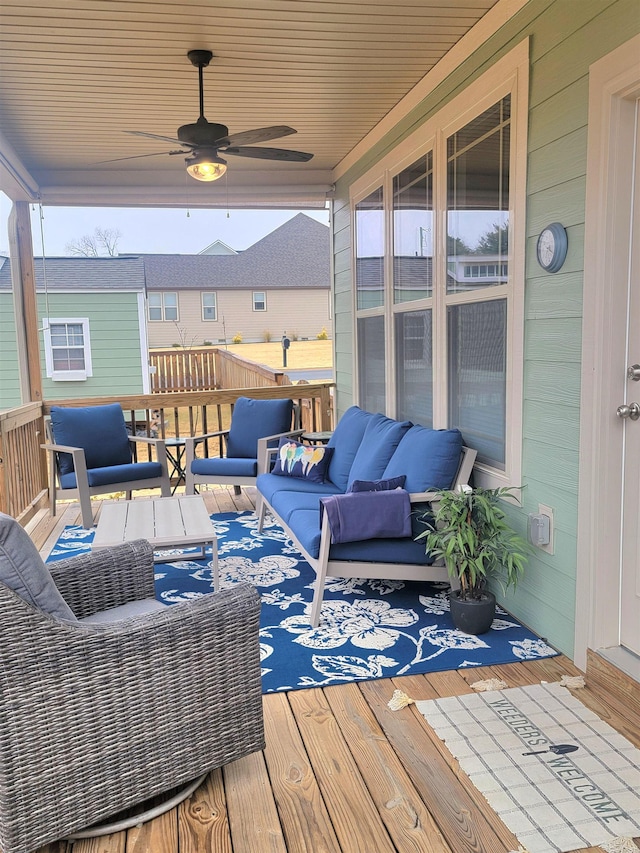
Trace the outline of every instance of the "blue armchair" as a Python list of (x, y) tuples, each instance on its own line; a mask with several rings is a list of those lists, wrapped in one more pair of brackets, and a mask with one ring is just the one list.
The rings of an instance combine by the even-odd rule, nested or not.
[[(94, 495), (125, 491), (129, 500), (133, 489), (160, 488), (162, 496), (170, 497), (171, 491), (164, 440), (128, 435), (122, 407), (118, 403), (80, 408), (52, 406), (47, 426), (47, 443), (41, 446), (50, 453), (50, 499), (52, 515), (56, 515), (56, 501), (62, 497), (79, 499), (83, 526), (89, 528), (94, 524), (90, 498)], [(154, 446), (157, 461), (135, 462), (131, 448), (135, 442)]]
[[(232, 484), (238, 494), (241, 486), (255, 485), (260, 466), (260, 445), (277, 444), (281, 436), (301, 435), (302, 430), (292, 430), (293, 402), (289, 399), (261, 400), (239, 397), (235, 403), (229, 430), (212, 432), (186, 439), (186, 495), (195, 494), (197, 484)], [(217, 437), (224, 437), (226, 445), (226, 456), (202, 458), (197, 456), (198, 444)]]

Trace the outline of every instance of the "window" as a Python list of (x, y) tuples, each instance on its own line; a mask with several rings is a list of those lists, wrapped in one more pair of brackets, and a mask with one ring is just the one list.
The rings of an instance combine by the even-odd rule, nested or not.
[(172, 322), (178, 320), (178, 304), (177, 293), (173, 292), (148, 293), (148, 309), (150, 321), (167, 321)]
[[(477, 81), (429, 120), (352, 186), (356, 354), (356, 400), (361, 407), (436, 428), (460, 428), (465, 443), (478, 451), (476, 482), (481, 485), (519, 485), (521, 460), (523, 270), (526, 146), (527, 48), (524, 44), (498, 62), (485, 76), (495, 82)], [(521, 104), (516, 128), (511, 112), (515, 103)]]
[(92, 368), (88, 318), (44, 318), (44, 340), (46, 375), (55, 381), (81, 381), (92, 375)]
[(217, 294), (214, 292), (202, 292), (202, 321), (215, 321), (217, 318)]
[(266, 292), (253, 292), (253, 311), (266, 311)]

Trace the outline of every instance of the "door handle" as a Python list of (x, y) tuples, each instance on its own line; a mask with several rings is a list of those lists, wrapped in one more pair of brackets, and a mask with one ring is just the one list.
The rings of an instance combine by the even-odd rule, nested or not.
[(627, 370), (627, 378), (632, 381), (640, 381), (640, 364), (634, 364), (629, 366)]
[(616, 413), (619, 418), (624, 419), (628, 418), (634, 421), (640, 419), (640, 404), (633, 402), (628, 405), (624, 404), (618, 407)]

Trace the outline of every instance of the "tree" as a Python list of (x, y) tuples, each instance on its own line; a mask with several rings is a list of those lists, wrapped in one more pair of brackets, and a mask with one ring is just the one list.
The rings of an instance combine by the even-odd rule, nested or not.
[(454, 237), (448, 234), (447, 239), (447, 257), (456, 256), (461, 256), (468, 255), (473, 253), (472, 249), (468, 246), (464, 240), (459, 237)]
[(473, 250), (473, 254), (484, 255), (506, 255), (508, 251), (508, 223), (502, 226), (498, 223), (494, 223), (491, 229), (479, 237), (477, 245)]
[(96, 227), (93, 235), (85, 235), (74, 241), (67, 243), (65, 247), (66, 251), (75, 256), (94, 257), (98, 257), (102, 255), (113, 256), (118, 256), (117, 244), (122, 235), (119, 230)]

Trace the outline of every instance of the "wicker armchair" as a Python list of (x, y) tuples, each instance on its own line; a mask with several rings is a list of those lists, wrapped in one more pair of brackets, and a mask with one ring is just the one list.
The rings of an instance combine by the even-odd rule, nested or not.
[[(5, 853), (30, 853), (41, 845), (60, 839), (264, 746), (258, 634), (260, 602), (256, 590), (245, 584), (108, 625), (65, 620), (43, 612), (0, 582), (0, 849)], [(47, 565), (60, 592), (79, 620), (97, 611), (153, 596), (153, 554), (148, 542), (141, 540)]]

